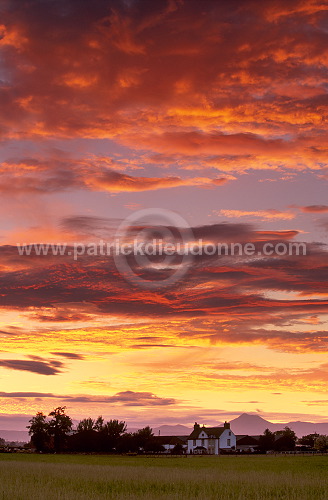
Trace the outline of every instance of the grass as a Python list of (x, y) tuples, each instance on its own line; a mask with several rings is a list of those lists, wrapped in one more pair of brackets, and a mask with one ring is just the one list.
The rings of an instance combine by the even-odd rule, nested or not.
[(0, 454), (0, 499), (35, 500), (75, 500), (106, 499), (125, 500), (130, 499), (231, 500), (328, 500), (328, 456), (242, 456), (157, 458), (90, 455), (38, 455)]

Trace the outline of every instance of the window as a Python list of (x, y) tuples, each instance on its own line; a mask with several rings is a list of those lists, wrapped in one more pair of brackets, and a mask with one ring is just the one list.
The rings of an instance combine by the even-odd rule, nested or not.
[(229, 436), (231, 436), (231, 431), (229, 431)]
[(227, 439), (227, 446), (230, 446), (231, 444), (231, 440), (229, 439)]

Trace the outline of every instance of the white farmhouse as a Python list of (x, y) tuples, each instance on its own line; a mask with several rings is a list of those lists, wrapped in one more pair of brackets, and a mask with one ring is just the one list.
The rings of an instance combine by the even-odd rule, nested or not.
[(218, 455), (221, 451), (219, 450), (232, 451), (236, 449), (236, 437), (230, 428), (230, 423), (225, 422), (223, 427), (209, 427), (201, 426), (195, 422), (194, 429), (188, 438), (188, 454), (210, 454)]

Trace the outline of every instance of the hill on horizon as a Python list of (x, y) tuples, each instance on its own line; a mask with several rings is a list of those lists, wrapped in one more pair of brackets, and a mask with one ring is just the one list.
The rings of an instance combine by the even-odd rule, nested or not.
[(164, 425), (154, 428), (153, 427), (153, 431), (154, 435), (159, 435), (159, 430), (161, 436), (174, 435), (188, 435), (192, 432), (192, 428), (185, 426), (181, 424), (177, 424), (175, 425)]
[[(271, 432), (281, 430), (286, 426), (290, 427), (295, 432), (298, 437), (313, 433), (324, 434), (328, 435), (328, 422), (317, 423), (298, 421), (292, 421), (284, 423), (273, 423), (256, 414), (243, 413), (230, 421), (231, 428), (235, 434), (261, 435), (268, 428)], [(180, 424), (171, 425), (165, 424), (153, 428), (153, 432), (155, 436), (180, 435), (189, 435), (193, 428)], [(27, 431), (5, 429), (7, 430), (0, 430), (0, 437), (8, 441), (29, 441), (29, 436)], [(134, 432), (138, 428), (128, 428), (128, 432)], [(214, 426), (222, 426), (223, 422), (218, 422)], [(206, 422), (198, 422), (201, 424), (208, 425)]]
[(287, 426), (291, 428), (295, 432), (298, 437), (316, 432), (319, 434), (328, 434), (328, 422), (323, 423), (319, 423), (296, 421), (292, 421), (284, 423), (273, 423), (258, 415), (244, 413), (230, 421), (231, 428), (235, 434), (244, 434), (255, 435), (262, 434), (267, 428), (272, 432), (280, 430)]
[[(287, 426), (291, 428), (295, 432), (298, 437), (313, 433), (324, 434), (328, 434), (328, 422), (319, 423), (296, 421), (292, 421), (284, 423), (273, 423), (256, 414), (243, 413), (230, 421), (231, 428), (235, 434), (261, 435), (267, 428), (272, 432), (280, 430)], [(161, 435), (188, 435), (193, 429), (183, 425), (178, 424), (176, 425), (163, 425), (152, 429), (156, 436), (159, 430)], [(222, 426), (223, 422), (219, 422), (215, 426)], [(201, 426), (204, 422), (200, 422)], [(206, 427), (206, 422), (204, 424)]]
[(17, 430), (0, 430), (0, 438), (2, 438), (6, 441), (11, 442), (15, 441), (16, 442), (29, 442), (30, 438), (27, 431)]

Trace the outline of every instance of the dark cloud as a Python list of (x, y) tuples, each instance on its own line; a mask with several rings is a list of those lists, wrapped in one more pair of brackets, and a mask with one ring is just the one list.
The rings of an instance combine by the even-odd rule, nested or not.
[(84, 236), (96, 236), (104, 238), (110, 236), (114, 235), (120, 222), (118, 219), (113, 219), (101, 217), (76, 215), (63, 218), (60, 222), (60, 226), (64, 231), (68, 231), (72, 234), (78, 234)]
[(31, 392), (0, 392), (0, 397), (3, 398), (53, 398), (58, 397), (51, 393)]
[(116, 394), (106, 399), (110, 403), (118, 403), (123, 404), (129, 406), (165, 406), (174, 404), (177, 402), (172, 398), (162, 398), (157, 396), (152, 393), (148, 392), (123, 391)]
[(196, 240), (201, 239), (208, 241), (208, 240), (217, 242), (236, 241), (247, 241), (254, 237), (254, 227), (249, 224), (217, 223), (219, 224), (214, 224), (203, 226), (193, 227), (193, 233)]
[(321, 213), (328, 212), (328, 206), (326, 205), (312, 205), (308, 206), (304, 206), (300, 208), (303, 212), (316, 213)]
[(67, 402), (82, 403), (101, 403), (116, 404), (126, 406), (167, 406), (175, 404), (176, 400), (172, 398), (162, 398), (149, 392), (122, 391), (112, 396), (96, 396), (88, 395), (74, 396), (66, 395), (64, 396), (51, 393), (27, 392), (0, 392), (0, 397), (7, 398), (51, 398), (60, 399)]
[(76, 312), (76, 311), (58, 308), (58, 310), (54, 308), (54, 310), (50, 312), (48, 309), (47, 312), (34, 313), (29, 315), (30, 319), (34, 319), (41, 322), (83, 322), (92, 320), (95, 316), (92, 314), (85, 314), (80, 312)]
[(64, 352), (54, 351), (56, 352), (51, 352), (51, 354), (58, 356), (64, 357), (68, 359), (77, 360), (83, 360), (84, 358), (85, 357), (79, 354), (68, 352)]
[(13, 370), (26, 371), (43, 375), (56, 375), (62, 372), (58, 369), (64, 366), (61, 362), (50, 361), (48, 362), (44, 361), (28, 360), (0, 360), (0, 367), (2, 367)]

